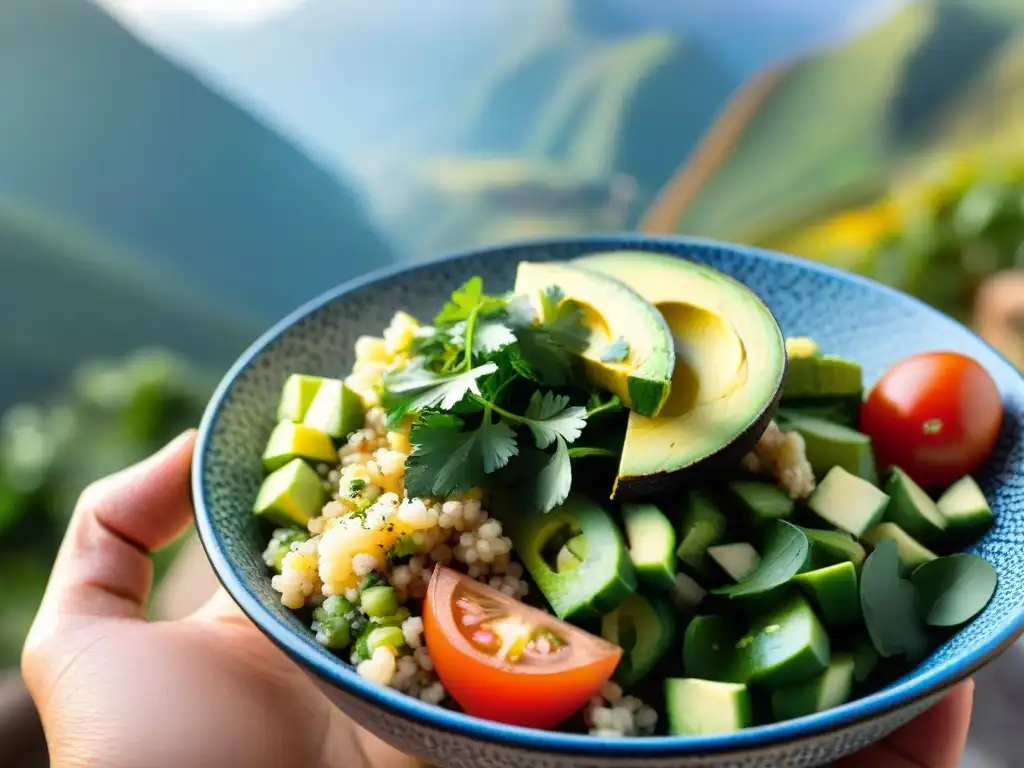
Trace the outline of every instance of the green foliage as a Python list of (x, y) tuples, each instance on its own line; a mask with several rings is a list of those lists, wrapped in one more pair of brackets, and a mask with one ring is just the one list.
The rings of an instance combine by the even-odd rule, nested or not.
[[(0, 580), (5, 586), (0, 601), (0, 665), (15, 663), (63, 533), (80, 491), (90, 482), (145, 457), (185, 429), (196, 425), (215, 383), (172, 355), (156, 350), (142, 350), (121, 361), (96, 361), (83, 364), (75, 373), (67, 390), (49, 402), (20, 404), (9, 409), (0, 422)], [(174, 546), (153, 555), (157, 580), (167, 570), (179, 548)]]

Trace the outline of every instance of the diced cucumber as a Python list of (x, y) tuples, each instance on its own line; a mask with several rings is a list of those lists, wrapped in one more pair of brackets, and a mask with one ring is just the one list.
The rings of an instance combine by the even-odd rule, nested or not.
[(863, 400), (861, 392), (847, 396), (812, 398), (785, 398), (775, 417), (781, 428), (789, 430), (789, 421), (794, 418), (808, 417), (841, 425), (855, 430), (859, 428)]
[(830, 397), (860, 395), (863, 390), (862, 367), (857, 363), (837, 356), (820, 354), (811, 356), (803, 355), (790, 357), (788, 361), (786, 381), (782, 395), (783, 399), (818, 397)]
[(395, 614), (399, 608), (396, 592), (393, 587), (381, 585), (369, 588), (361, 593), (360, 599), (363, 610), (367, 616), (378, 618)]
[(556, 559), (556, 572), (561, 573), (567, 572), (575, 569), (579, 567), (587, 557), (587, 540), (585, 534), (579, 534), (569, 539), (558, 552)]
[(811, 564), (813, 568), (822, 568), (826, 566), (848, 561), (858, 568), (863, 564), (866, 554), (864, 547), (846, 531), (838, 531), (802, 528), (811, 545)]
[(404, 634), (401, 628), (396, 626), (380, 626), (371, 630), (367, 637), (366, 648), (371, 658), (376, 649), (382, 647), (388, 647), (396, 649), (400, 648), (405, 645), (405, 639)]
[(302, 374), (292, 374), (284, 383), (278, 408), (277, 421), (284, 421), (301, 422), (324, 380), (320, 377)]
[(794, 507), (794, 500), (776, 485), (766, 483), (750, 481), (734, 481), (728, 486), (731, 493), (739, 502), (748, 520), (753, 527), (758, 528), (773, 520), (786, 519), (792, 515)]
[(753, 709), (750, 695), (745, 685), (719, 682), (689, 678), (668, 678), (665, 683), (666, 708), (668, 719), (668, 730), (671, 735), (706, 735), (732, 732), (751, 726), (753, 722)]
[(777, 690), (771, 695), (772, 711), (778, 721), (796, 718), (824, 711), (839, 706), (848, 700), (852, 691), (855, 663), (852, 655), (844, 653), (836, 653), (832, 657), (827, 669), (815, 678)]
[(961, 546), (974, 543), (990, 528), (994, 520), (990, 506), (977, 482), (970, 476), (966, 476), (952, 485), (938, 500), (937, 509), (947, 522), (947, 532), (954, 543)]
[(890, 496), (890, 503), (885, 514), (884, 519), (901, 527), (905, 532), (926, 546), (930, 547), (943, 548), (948, 539), (946, 532), (947, 522), (932, 499), (917, 483), (898, 467), (893, 467), (885, 488), (886, 493)]
[(854, 563), (848, 561), (796, 575), (792, 580), (818, 609), (826, 626), (833, 629), (844, 627), (857, 622), (861, 619), (860, 601), (857, 572)]
[(610, 642), (620, 645), (624, 652), (613, 678), (622, 687), (629, 688), (647, 676), (675, 643), (676, 633), (676, 619), (671, 605), (665, 596), (656, 594), (648, 595), (634, 593), (618, 608), (602, 617), (602, 636)]
[(852, 474), (839, 466), (835, 466), (828, 473), (808, 499), (808, 507), (826, 522), (859, 538), (869, 529), (878, 524), (884, 513), (889, 500), (888, 496), (869, 482)]
[(853, 645), (854, 670), (853, 674), (855, 682), (864, 683), (873, 673), (879, 664), (881, 657), (871, 640), (865, 635), (859, 635)]
[(736, 664), (736, 644), (743, 634), (744, 627), (734, 619), (723, 615), (700, 615), (693, 618), (685, 631), (683, 645), (683, 659), (685, 674), (690, 677), (726, 682), (745, 682)]
[(864, 534), (863, 541), (874, 547), (884, 540), (892, 540), (896, 544), (901, 566), (901, 573), (906, 576), (922, 564), (937, 559), (937, 555), (912, 537), (896, 524), (887, 522), (876, 526)]
[(697, 576), (708, 576), (710, 563), (707, 554), (708, 547), (719, 543), (724, 539), (727, 529), (727, 519), (710, 495), (703, 491), (693, 491), (688, 495), (687, 504), (681, 516), (679, 531), (679, 545), (676, 551), (677, 558)]
[(707, 596), (707, 591), (695, 580), (686, 573), (680, 572), (676, 574), (674, 585), (669, 595), (676, 607), (683, 611), (695, 610)]
[(327, 379), (321, 385), (303, 418), (304, 424), (325, 433), (335, 439), (343, 439), (363, 425), (364, 415), (364, 405), (361, 397), (346, 386), (341, 380)]
[(622, 505), (622, 515), (631, 558), (639, 580), (654, 589), (665, 591), (672, 589), (675, 583), (676, 567), (676, 534), (671, 522), (657, 507), (651, 504), (627, 504)]
[(827, 474), (833, 467), (840, 467), (852, 474), (873, 484), (877, 484), (877, 471), (870, 439), (867, 435), (845, 426), (812, 417), (791, 415), (786, 420), (786, 429), (795, 430), (803, 436), (806, 446), (806, 454), (816, 476), (820, 478)]
[(264, 518), (278, 525), (292, 526), (297, 525), (305, 527), (312, 518), (319, 516), (326, 500), (326, 491), (321, 477), (307, 464), (301, 459), (295, 459), (264, 478), (252, 510), (256, 516)]
[(296, 458), (303, 459), (312, 463), (337, 464), (338, 454), (330, 436), (320, 431), (307, 426), (288, 421), (280, 421), (272, 432), (263, 455), (263, 464), (268, 471), (274, 471)]
[(739, 542), (729, 544), (719, 545), (708, 548), (708, 554), (730, 578), (737, 582), (741, 581), (756, 568), (760, 561), (760, 556), (753, 546), (746, 542)]

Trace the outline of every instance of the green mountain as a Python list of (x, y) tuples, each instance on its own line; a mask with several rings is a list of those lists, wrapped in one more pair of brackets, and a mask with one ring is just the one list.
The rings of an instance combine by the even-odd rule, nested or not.
[[(680, 217), (679, 231), (732, 238), (768, 226), (774, 218), (804, 206), (820, 205), (822, 200), (891, 173), (902, 161), (942, 145), (952, 135), (947, 127), (1008, 49), (1017, 45), (1024, 23), (1024, 7), (1012, 0), (925, 0), (902, 8), (892, 18), (842, 47), (792, 63), (770, 91), (761, 107), (747, 125), (733, 150)], [(1024, 91), (1024, 80), (1014, 85), (1015, 99)]]
[(5, 320), (0, 335), (0, 357), (4, 362), (4, 375), (0, 383), (0, 411), (21, 400), (41, 401), (62, 385), (80, 361), (97, 357), (117, 357), (141, 347), (158, 346), (177, 351), (209, 370), (220, 372), (258, 335), (262, 324), (254, 315), (225, 309), (219, 301), (186, 285), (164, 271), (148, 265), (143, 260), (53, 218), (0, 199), (0, 314)]

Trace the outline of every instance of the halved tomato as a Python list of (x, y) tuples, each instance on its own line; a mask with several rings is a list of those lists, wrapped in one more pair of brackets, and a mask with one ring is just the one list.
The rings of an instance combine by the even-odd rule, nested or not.
[(537, 728), (553, 728), (582, 708), (610, 678), (623, 654), (621, 648), (441, 565), (433, 573), (425, 601), (423, 614), (426, 643), (439, 678), (453, 699), (469, 714), (499, 722)]

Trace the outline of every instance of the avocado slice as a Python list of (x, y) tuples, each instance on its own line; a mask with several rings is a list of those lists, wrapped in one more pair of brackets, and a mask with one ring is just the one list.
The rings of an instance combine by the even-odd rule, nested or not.
[(809, 498), (807, 504), (810, 509), (828, 523), (857, 537), (862, 537), (864, 533), (880, 521), (889, 502), (889, 497), (869, 482), (850, 473), (837, 465), (828, 473)]
[[(542, 291), (556, 285), (568, 300), (574, 301), (582, 310), (590, 335), (588, 346), (581, 354), (584, 369), (591, 382), (618, 395), (626, 407), (639, 414), (651, 417), (658, 415), (668, 398), (675, 361), (675, 351), (666, 322), (656, 309), (628, 286), (608, 275), (583, 269), (578, 266), (554, 262), (543, 263), (519, 262), (514, 292), (528, 297), (540, 308)], [(623, 354), (611, 357), (607, 354), (614, 343)]]
[(947, 532), (952, 542), (957, 545), (965, 545), (974, 543), (990, 528), (994, 520), (993, 514), (990, 506), (977, 482), (970, 476), (966, 476), (949, 487), (938, 500), (936, 507), (947, 523)]
[(697, 576), (708, 576), (711, 570), (707, 552), (709, 547), (722, 542), (727, 532), (727, 519), (711, 496), (703, 491), (691, 491), (687, 497), (679, 525), (679, 544), (676, 551), (677, 558)]
[(675, 584), (676, 568), (676, 533), (671, 523), (658, 507), (651, 504), (622, 504), (622, 515), (627, 540), (629, 544), (629, 553), (639, 580), (654, 589), (665, 591), (672, 589)]
[(791, 580), (818, 609), (825, 625), (832, 629), (840, 628), (854, 624), (861, 619), (859, 585), (856, 567), (851, 561), (847, 561), (815, 570), (798, 574)]
[(675, 643), (676, 633), (676, 617), (672, 606), (666, 597), (657, 594), (645, 595), (635, 591), (618, 608), (602, 617), (601, 635), (605, 639), (622, 647), (624, 652), (613, 678), (622, 688), (629, 688), (647, 676)]
[(797, 718), (834, 708), (844, 703), (849, 699), (853, 687), (855, 663), (853, 655), (844, 653), (836, 653), (832, 657), (827, 669), (815, 678), (776, 690), (772, 695), (771, 701), (773, 714), (778, 721)]
[(873, 484), (877, 483), (877, 470), (870, 438), (866, 435), (846, 426), (810, 416), (787, 412), (781, 423), (788, 430), (797, 432), (804, 438), (807, 457), (817, 478), (823, 478), (833, 467), (840, 466), (848, 472)]
[(776, 319), (754, 292), (733, 278), (701, 264), (664, 254), (625, 251), (588, 256), (574, 261), (575, 265), (611, 276), (628, 285), (659, 310), (670, 328), (677, 354), (670, 395), (658, 418), (649, 418), (635, 412), (629, 416), (613, 497), (617, 499), (637, 498), (661, 489), (698, 466), (705, 470), (737, 464), (760, 438), (776, 410), (786, 369), (786, 357), (783, 336)]
[(707, 735), (733, 732), (753, 725), (753, 708), (749, 691), (745, 685), (689, 678), (668, 678), (665, 683), (665, 695), (669, 735)]
[(756, 569), (760, 561), (760, 555), (753, 546), (746, 542), (738, 542), (708, 547), (708, 554), (715, 563), (735, 582), (741, 581), (754, 570)]
[(751, 526), (755, 529), (759, 529), (772, 520), (786, 519), (792, 515), (795, 504), (793, 499), (777, 486), (767, 483), (751, 481), (735, 481), (728, 484), (729, 491), (739, 502)]
[(811, 545), (811, 567), (817, 569), (847, 561), (851, 562), (857, 568), (861, 567), (866, 557), (865, 548), (847, 532), (806, 528), (802, 528)]
[(305, 425), (287, 421), (283, 421), (278, 423), (272, 432), (263, 455), (263, 465), (269, 471), (273, 471), (283, 466), (295, 458), (301, 458), (314, 463), (319, 462), (333, 464), (338, 463), (338, 454), (330, 436), (321, 431)]
[(782, 396), (783, 402), (797, 398), (819, 398), (853, 396), (860, 397), (863, 390), (862, 368), (858, 363), (833, 355), (820, 354), (802, 355), (790, 354), (786, 381)]
[(340, 380), (328, 379), (323, 381), (308, 408), (302, 420), (305, 425), (321, 431), (338, 440), (343, 439), (363, 425), (364, 415), (364, 405), (361, 397), (351, 390)]
[(946, 530), (948, 523), (930, 496), (908, 475), (898, 467), (893, 467), (885, 486), (885, 491), (890, 497), (890, 502), (883, 519), (898, 525), (911, 536), (928, 547), (943, 547), (948, 540)]
[(901, 565), (901, 573), (905, 576), (913, 572), (916, 568), (925, 563), (937, 559), (938, 555), (913, 538), (908, 533), (895, 523), (887, 522), (875, 526), (864, 534), (862, 539), (873, 547), (886, 540), (893, 540), (896, 545)]
[(292, 374), (286, 380), (283, 386), (278, 408), (277, 421), (286, 421), (301, 422), (324, 380), (322, 377), (300, 374)]
[(806, 600), (801, 595), (792, 595), (776, 607), (754, 620), (746, 633), (736, 617), (718, 616), (697, 616), (687, 629), (684, 638), (684, 668), (688, 676), (725, 682), (741, 683), (775, 689), (810, 679), (826, 669), (830, 660), (830, 642), (826, 631)]
[(253, 508), (254, 514), (277, 525), (305, 527), (312, 518), (319, 516), (326, 500), (326, 491), (321, 477), (307, 464), (297, 457), (273, 472), (265, 478), (259, 490)]
[[(589, 499), (578, 494), (570, 494), (564, 503), (545, 515), (522, 515), (513, 510), (499, 516), (524, 565), (559, 619), (583, 620), (595, 618), (618, 607), (636, 589), (636, 575), (619, 528), (606, 510)], [(566, 540), (581, 534), (585, 536), (586, 550), (579, 566), (567, 572), (557, 572), (546, 559), (545, 552), (551, 543), (567, 533)]]

